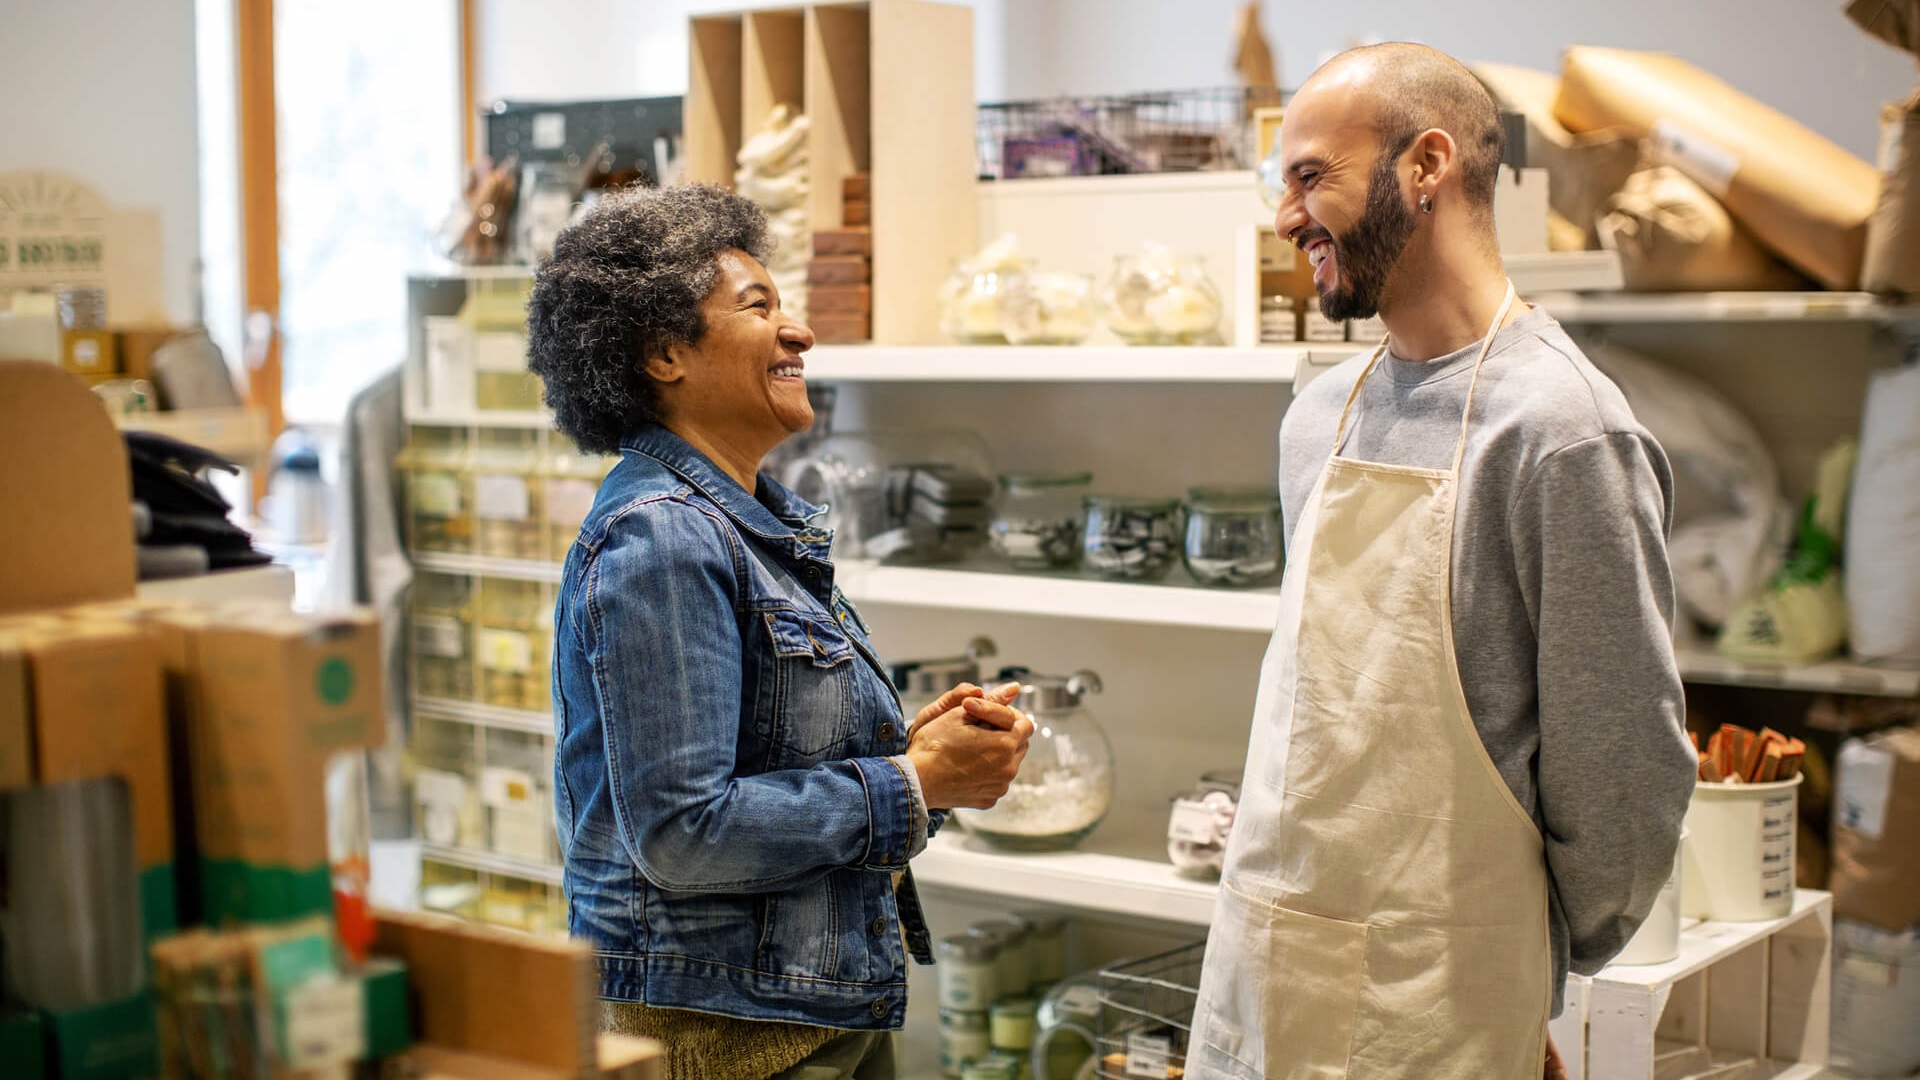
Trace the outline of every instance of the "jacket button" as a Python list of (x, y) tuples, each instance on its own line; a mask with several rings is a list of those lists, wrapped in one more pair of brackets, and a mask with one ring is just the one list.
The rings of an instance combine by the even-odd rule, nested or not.
[(876, 1020), (885, 1019), (890, 1011), (890, 1006), (886, 999), (876, 999), (872, 1004), (870, 1012)]
[(883, 917), (875, 917), (872, 921), (869, 928), (872, 935), (878, 937), (884, 936), (888, 928), (887, 920)]
[(880, 741), (889, 743), (895, 740), (897, 734), (897, 730), (894, 724), (890, 722), (885, 722), (879, 729), (877, 734)]

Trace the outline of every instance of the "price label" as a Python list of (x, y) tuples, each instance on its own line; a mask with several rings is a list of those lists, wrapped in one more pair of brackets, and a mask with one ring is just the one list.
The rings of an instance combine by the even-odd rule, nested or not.
[(1126, 1075), (1166, 1080), (1170, 1072), (1169, 1064), (1172, 1052), (1170, 1039), (1162, 1035), (1150, 1035), (1136, 1032), (1128, 1035), (1126, 1058)]
[(1099, 997), (1096, 990), (1089, 986), (1072, 986), (1063, 992), (1058, 1000), (1058, 1004), (1062, 1012), (1084, 1017), (1097, 1017), (1099, 1009)]

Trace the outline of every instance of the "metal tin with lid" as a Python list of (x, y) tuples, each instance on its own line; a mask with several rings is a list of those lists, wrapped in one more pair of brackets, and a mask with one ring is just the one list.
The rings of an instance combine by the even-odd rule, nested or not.
[(1020, 681), (1021, 691), (1013, 706), (1024, 712), (1036, 714), (1051, 711), (1056, 712), (1078, 708), (1085, 696), (1102, 693), (1103, 686), (1097, 673), (1084, 669), (1067, 676), (1039, 675), (1024, 667), (1008, 667), (999, 672), (1000, 681)]

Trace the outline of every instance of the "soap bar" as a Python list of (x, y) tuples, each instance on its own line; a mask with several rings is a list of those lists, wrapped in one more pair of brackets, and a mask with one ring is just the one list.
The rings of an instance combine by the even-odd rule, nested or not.
[(813, 235), (813, 251), (816, 256), (841, 255), (871, 256), (871, 230), (861, 227), (816, 231)]
[(857, 256), (836, 255), (817, 257), (809, 263), (808, 279), (809, 285), (861, 285), (870, 282), (870, 260)]

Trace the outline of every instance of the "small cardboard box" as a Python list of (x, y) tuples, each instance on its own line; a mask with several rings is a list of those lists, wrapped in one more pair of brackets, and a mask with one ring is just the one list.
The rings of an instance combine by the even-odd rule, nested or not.
[(378, 622), (367, 612), (317, 618), (255, 610), (224, 611), (218, 619), (172, 621), (185, 638), (176, 642), (178, 660), (190, 668), (188, 733), (202, 896), (208, 921), (274, 921), (332, 913), (333, 903), (328, 856), (324, 776), (335, 754), (379, 747), (386, 731)]

